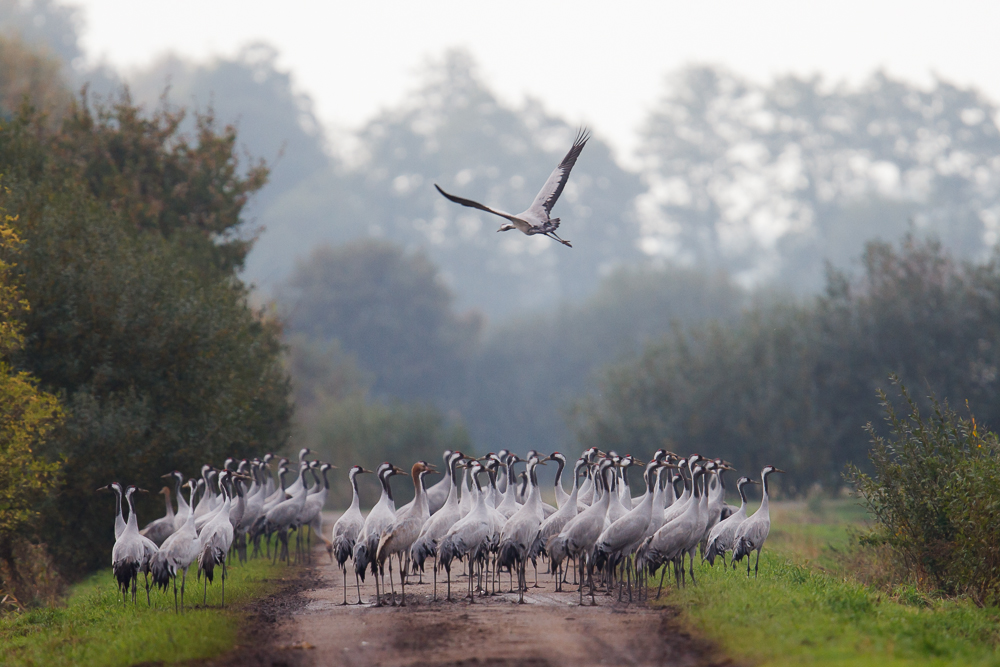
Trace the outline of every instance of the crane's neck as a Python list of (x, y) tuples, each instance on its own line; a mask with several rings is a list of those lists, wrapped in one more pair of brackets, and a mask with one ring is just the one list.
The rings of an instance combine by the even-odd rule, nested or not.
[(761, 505), (758, 511), (762, 511), (767, 512), (769, 507), (769, 473), (762, 475), (762, 500)]
[(166, 517), (171, 519), (174, 518), (175, 514), (173, 509), (173, 505), (171, 501), (171, 493), (169, 487), (164, 487), (164, 495), (166, 506)]
[(134, 492), (134, 489), (130, 489), (126, 491), (125, 496), (126, 502), (128, 503), (129, 515), (126, 525), (126, 530), (132, 532), (138, 532), (137, 524), (137, 520), (132, 502), (132, 496)]
[(360, 511), (360, 499), (359, 495), (357, 477), (359, 473), (353, 470), (350, 475), (350, 479), (352, 487), (352, 500), (350, 508), (351, 512), (355, 510)]
[(112, 488), (115, 492), (116, 496), (116, 504), (117, 518), (123, 523), (125, 523), (125, 520), (123, 512), (122, 491), (116, 486), (112, 486)]
[(737, 489), (741, 499), (741, 505), (740, 509), (745, 511), (747, 501), (746, 500), (746, 495), (745, 488), (746, 484), (738, 484)]
[(180, 475), (175, 475), (175, 492), (178, 504), (178, 513), (182, 515), (189, 505), (183, 496), (182, 489), (182, 485), (183, 481)]
[[(555, 487), (562, 489), (562, 475), (566, 464), (561, 456), (556, 458), (557, 464), (557, 471), (555, 477), (554, 483)], [(575, 486), (575, 479), (574, 484)]]

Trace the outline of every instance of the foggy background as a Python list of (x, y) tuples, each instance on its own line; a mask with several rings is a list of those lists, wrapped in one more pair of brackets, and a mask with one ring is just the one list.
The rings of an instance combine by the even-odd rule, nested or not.
[[(615, 3), (614, 10), (570, 4), (369, 3), (365, 7), (288, 3), (172, 3), (169, 13), (149, 3), (97, 1), (70, 4), (0, 0), (0, 26), (59, 57), (68, 83), (98, 96), (118, 95), (123, 85), (150, 110), (162, 104), (213, 110), (220, 123), (236, 123), (246, 154), (269, 162), (272, 179), (250, 205), (244, 233), (258, 238), (242, 275), (284, 319), (298, 410), (296, 439), (347, 466), (370, 447), (408, 459), (417, 453), (436, 456), (446, 446), (579, 451), (587, 400), (598, 400), (607, 364), (634, 362), (647, 346), (690, 326), (732, 327), (749, 313), (781, 303), (799, 308), (830, 289), (829, 270), (862, 271), (866, 242), (935, 239), (955, 261), (989, 262), (1000, 235), (1000, 163), (998, 47), (990, 34), (1000, 11), (990, 3), (949, 3), (947, 14), (910, 3), (843, 3), (825, 9), (793, 3), (716, 3), (695, 7), (657, 3)], [(555, 210), (572, 250), (545, 239), (496, 233), (497, 219), (449, 203), (432, 186), (509, 210), (523, 210), (583, 124), (594, 131)]]

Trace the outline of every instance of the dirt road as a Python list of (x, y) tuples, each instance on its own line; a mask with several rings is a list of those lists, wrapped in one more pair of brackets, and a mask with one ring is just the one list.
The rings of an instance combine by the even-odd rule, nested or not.
[[(596, 607), (579, 606), (576, 592), (554, 593), (551, 576), (539, 574), (540, 587), (529, 590), (524, 605), (516, 604), (516, 595), (507, 594), (452, 603), (431, 601), (431, 583), (407, 586), (408, 607), (343, 606), (342, 576), (335, 566), (324, 564), (305, 568), (297, 590), (270, 599), (260, 608), (254, 636), (233, 665), (342, 665), (350, 667), (396, 667), (480, 665), (501, 666), (666, 665), (678, 666), (728, 664), (704, 642), (691, 637), (674, 623), (676, 611), (639, 604), (619, 604), (613, 598), (598, 594)], [(466, 594), (467, 579), (463, 578), (451, 587), (457, 599)], [(368, 585), (361, 588), (365, 602), (373, 600), (374, 587), (369, 576)], [(348, 575), (348, 601), (357, 602), (352, 573)], [(444, 597), (444, 582), (439, 582), (439, 594)]]

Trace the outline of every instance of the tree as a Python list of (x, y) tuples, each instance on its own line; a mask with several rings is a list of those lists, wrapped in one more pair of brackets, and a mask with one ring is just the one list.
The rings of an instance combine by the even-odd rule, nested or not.
[(822, 259), (841, 265), (858, 255), (872, 237), (891, 242), (909, 229), (922, 237), (939, 236), (958, 256), (978, 261), (985, 259), (984, 249), (996, 243), (1000, 206), (1000, 177), (994, 161), (1000, 147), (996, 105), (974, 89), (964, 89), (940, 80), (928, 91), (877, 72), (861, 87), (832, 86), (820, 77), (785, 76), (765, 85), (754, 84), (731, 72), (709, 67), (691, 67), (668, 77), (663, 98), (646, 121), (641, 141), (646, 191), (636, 202), (642, 218), (642, 245), (656, 255), (675, 257), (728, 271), (746, 284), (778, 283), (805, 294), (823, 288)]
[(648, 345), (640, 357), (609, 367), (600, 380), (598, 393), (578, 404), (577, 431), (583, 444), (628, 449), (644, 456), (664, 445), (726, 458), (747, 472), (771, 463), (787, 467), (792, 488), (803, 489), (814, 482), (836, 487), (848, 462), (867, 470), (868, 444), (861, 427), (879, 416), (871, 397), (893, 372), (908, 381), (935, 388), (935, 393), (955, 404), (966, 401), (986, 425), (1000, 420), (1000, 259), (980, 264), (956, 262), (938, 243), (908, 237), (897, 247), (875, 242), (867, 246), (860, 276), (829, 270), (827, 293), (801, 305), (766, 304), (752, 309), (733, 324), (684, 328)]
[[(2, 203), (18, 216), (18, 228), (26, 243), (16, 274), (27, 300), (38, 305), (25, 315), (25, 343), (14, 359), (18, 367), (32, 373), (46, 390), (58, 393), (66, 404), (68, 419), (50, 436), (43, 453), (64, 460), (64, 482), (57, 495), (41, 506), (44, 521), (40, 528), (65, 572), (78, 573), (102, 564), (113, 543), (107, 515), (96, 511), (93, 489), (114, 480), (151, 487), (163, 473), (176, 468), (192, 472), (204, 462), (280, 449), (286, 442), (291, 411), (288, 382), (281, 360), (280, 325), (248, 304), (249, 290), (232, 274), (249, 245), (246, 241), (228, 242), (219, 235), (240, 232), (240, 210), (248, 195), (263, 181), (263, 170), (249, 180), (238, 175), (233, 151), (235, 136), (230, 129), (217, 134), (208, 123), (200, 126), (197, 144), (177, 136), (173, 114), (146, 119), (125, 98), (112, 109), (76, 109), (57, 133), (47, 133), (29, 108), (0, 131), (0, 166), (9, 186)], [(141, 503), (139, 513), (156, 505)]]
[(39, 389), (36, 380), (27, 373), (15, 371), (10, 365), (10, 358), (23, 345), (23, 324), (19, 318), (29, 309), (28, 302), (23, 299), (15, 281), (15, 259), (21, 248), (22, 242), (11, 225), (16, 221), (0, 209), (3, 221), (0, 225), (0, 544), (0, 558), (9, 559), (8, 546), (11, 535), (37, 517), (38, 499), (46, 495), (56, 483), (59, 463), (38, 456), (51, 432), (63, 420), (63, 412), (56, 397)]
[(691, 326), (711, 320), (730, 321), (736, 318), (747, 296), (724, 275), (674, 267), (641, 266), (614, 272), (601, 281), (595, 294), (579, 304), (565, 304), (544, 314), (525, 317), (494, 327), (477, 351), (470, 375), (473, 379), (461, 405), (465, 421), (476, 443), (486, 451), (508, 448), (523, 452), (533, 448), (571, 448), (576, 446), (571, 429), (567, 427), (566, 413), (573, 403), (592, 390), (595, 377), (605, 365), (638, 355), (644, 345), (669, 333), (673, 327)]
[(282, 295), (287, 310), (289, 330), (315, 340), (338, 341), (343, 350), (355, 356), (361, 367), (373, 375), (373, 391), (379, 396), (430, 402), (460, 392), (464, 379), (465, 364), (471, 354), (481, 327), (481, 320), (475, 314), (457, 315), (452, 311), (454, 295), (441, 281), (436, 267), (421, 253), (405, 253), (402, 248), (388, 241), (370, 240), (354, 242), (338, 248), (324, 247), (315, 250), (308, 260), (299, 264)]

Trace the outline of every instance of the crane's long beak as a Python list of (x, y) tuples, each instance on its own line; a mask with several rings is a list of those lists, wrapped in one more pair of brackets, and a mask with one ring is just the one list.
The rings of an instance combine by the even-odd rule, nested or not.
[(773, 472), (781, 473), (785, 473), (786, 471), (779, 469), (775, 468)]

